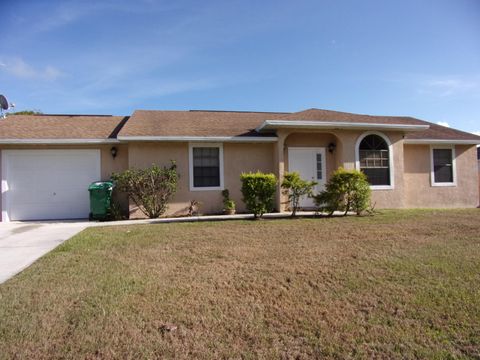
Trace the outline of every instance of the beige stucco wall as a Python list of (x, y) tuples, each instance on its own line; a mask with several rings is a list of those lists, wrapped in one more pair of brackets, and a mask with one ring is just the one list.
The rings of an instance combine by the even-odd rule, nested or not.
[[(372, 202), (376, 204), (376, 208), (429, 207), (476, 207), (479, 203), (479, 174), (477, 164), (475, 146), (456, 146), (457, 187), (431, 187), (430, 182), (430, 145), (404, 145), (402, 132), (385, 132), (392, 144), (394, 169), (394, 189), (372, 191)], [(224, 182), (237, 206), (237, 211), (241, 212), (245, 211), (240, 190), (241, 184), (239, 177), (241, 172), (255, 171), (272, 172), (278, 174), (288, 170), (288, 147), (327, 147), (332, 141), (337, 145), (333, 153), (327, 152), (327, 171), (328, 177), (339, 165), (349, 169), (355, 168), (355, 148), (357, 140), (365, 132), (359, 131), (343, 131), (337, 130), (329, 133), (311, 132), (293, 132), (279, 131), (279, 143), (224, 143)], [(167, 215), (184, 215), (192, 199), (201, 202), (200, 213), (219, 213), (222, 209), (221, 191), (189, 191), (189, 165), (188, 142), (174, 142), (154, 143), (143, 143), (117, 144), (118, 154), (114, 160), (110, 152), (112, 145), (70, 146), (26, 146), (5, 145), (0, 147), (0, 162), (2, 149), (101, 149), (101, 176), (103, 181), (109, 179), (112, 172), (119, 172), (130, 167), (137, 168), (147, 167), (154, 163), (163, 166), (168, 166), (171, 160), (176, 160), (180, 177), (179, 190), (171, 202)], [(130, 205), (131, 216), (137, 217), (142, 215)], [(128, 210), (128, 200), (119, 198), (121, 205)]]
[(416, 207), (476, 207), (479, 203), (479, 186), (478, 169), (476, 166), (476, 147), (465, 145), (455, 145), (457, 186), (453, 186), (443, 187), (431, 186), (431, 158), (429, 145), (406, 145), (404, 150), (405, 156), (405, 173), (404, 175), (406, 187), (405, 206), (413, 208)]
[[(171, 160), (176, 161), (180, 180), (177, 192), (169, 205), (167, 215), (182, 215), (186, 213), (191, 200), (195, 200), (201, 202), (200, 213), (220, 213), (223, 209), (221, 190), (195, 191), (189, 191), (189, 144), (185, 142), (165, 142), (163, 143), (129, 143), (129, 166), (133, 168), (149, 167), (154, 163), (161, 166), (168, 166)], [(224, 187), (229, 189), (231, 198), (236, 202), (237, 211), (241, 212), (245, 210), (240, 191), (241, 185), (239, 175), (243, 172), (253, 171), (274, 172), (273, 153), (273, 144), (243, 143), (224, 143), (223, 147), (224, 157)], [(131, 217), (139, 217), (143, 215), (131, 203)]]
[[(388, 138), (391, 144), (393, 153), (393, 188), (382, 190), (372, 190), (372, 203), (377, 208), (400, 208), (404, 207), (404, 189), (403, 168), (403, 132), (380, 132)], [(343, 160), (343, 167), (347, 169), (356, 169), (356, 146), (358, 139), (368, 132), (362, 131), (338, 131), (335, 133), (341, 142), (341, 148)]]
[[(63, 149), (67, 150), (78, 149), (99, 149), (101, 156), (101, 180), (109, 180), (112, 173), (122, 171), (128, 168), (128, 145), (124, 144), (107, 144), (105, 145), (90, 145), (86, 146), (72, 145), (58, 145), (54, 146), (50, 145), (2, 145), (0, 148), (0, 170), (1, 168), (1, 161), (2, 157), (1, 154), (2, 150), (20, 150), (24, 149), (33, 150), (40, 150), (55, 149), (59, 150)], [(124, 197), (120, 196), (117, 199), (123, 209), (127, 212), (128, 206), (128, 200)], [(112, 146), (116, 147), (118, 151), (115, 160), (112, 156), (110, 150)], [(0, 198), (0, 209), (1, 207), (1, 196)]]

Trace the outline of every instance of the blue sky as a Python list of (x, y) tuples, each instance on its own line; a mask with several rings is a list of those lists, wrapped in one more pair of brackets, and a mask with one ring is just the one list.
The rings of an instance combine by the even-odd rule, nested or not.
[(204, 109), (282, 111), (297, 111), (313, 107), (351, 112), (384, 115), (409, 115), (473, 132), (480, 132), (480, 0), (388, 1), (381, 0), (317, 1), (187, 1), (123, 0), (73, 1), (26, 1), (2, 0), (0, 64), (0, 91), (18, 105), (16, 110), (38, 109), (46, 113), (82, 113), (128, 115), (135, 109)]

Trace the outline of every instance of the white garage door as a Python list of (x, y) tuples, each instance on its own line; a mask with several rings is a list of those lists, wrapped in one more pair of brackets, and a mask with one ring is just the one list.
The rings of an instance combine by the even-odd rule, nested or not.
[(100, 180), (100, 150), (3, 150), (2, 155), (2, 221), (17, 220), (79, 219), (88, 217), (89, 211), (89, 198), (88, 187), (90, 183)]

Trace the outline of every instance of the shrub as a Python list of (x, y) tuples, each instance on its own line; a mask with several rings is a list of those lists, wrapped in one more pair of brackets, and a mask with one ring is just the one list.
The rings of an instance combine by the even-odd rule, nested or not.
[(228, 189), (226, 189), (222, 191), (222, 195), (223, 199), (224, 210), (235, 210), (236, 206), (234, 201), (231, 199), (230, 198)]
[(371, 189), (366, 176), (363, 172), (355, 170), (346, 170), (340, 167), (332, 176), (326, 185), (326, 189), (313, 198), (320, 211), (324, 211), (332, 215), (334, 211), (344, 211), (344, 216), (350, 211), (354, 211), (359, 215), (368, 208), (370, 201)]
[(156, 218), (163, 214), (167, 208), (168, 202), (175, 193), (177, 189), (177, 185), (179, 177), (177, 173), (176, 164), (172, 161), (171, 166), (161, 168), (157, 165), (153, 164), (150, 168), (142, 169), (130, 169), (120, 173), (116, 173), (112, 175), (112, 179), (116, 184), (118, 190), (127, 194), (143, 213), (150, 218)]
[(125, 220), (127, 217), (123, 214), (122, 209), (119, 203), (115, 201), (112, 200), (110, 212), (108, 218), (108, 220), (112, 221), (116, 221)]
[(292, 212), (292, 217), (294, 217), (299, 207), (299, 203), (302, 196), (313, 197), (313, 189), (318, 182), (304, 180), (301, 178), (298, 172), (292, 172), (290, 173), (285, 173), (284, 178), (281, 184), (283, 190), (283, 194), (288, 195), (288, 202), (291, 206)]
[(356, 212), (357, 215), (361, 215), (361, 213), (369, 209), (370, 207), (371, 192), (370, 185), (366, 176), (362, 171), (356, 171), (362, 176), (358, 179), (354, 181), (354, 189), (356, 189), (352, 192), (351, 203), (351, 209)]
[(267, 174), (260, 172), (254, 173), (242, 173), (240, 177), (242, 184), (241, 192), (243, 196), (243, 200), (248, 210), (254, 214), (255, 219), (264, 215), (264, 213), (274, 210), (274, 199), (276, 191), (277, 180), (274, 174)]

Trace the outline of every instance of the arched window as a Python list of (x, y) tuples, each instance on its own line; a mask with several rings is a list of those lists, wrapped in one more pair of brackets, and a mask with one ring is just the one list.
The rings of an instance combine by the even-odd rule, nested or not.
[(368, 134), (362, 138), (358, 146), (358, 161), (359, 167), (366, 175), (369, 181), (372, 186), (392, 186), (390, 166), (391, 166), (389, 145), (387, 138), (376, 134)]

